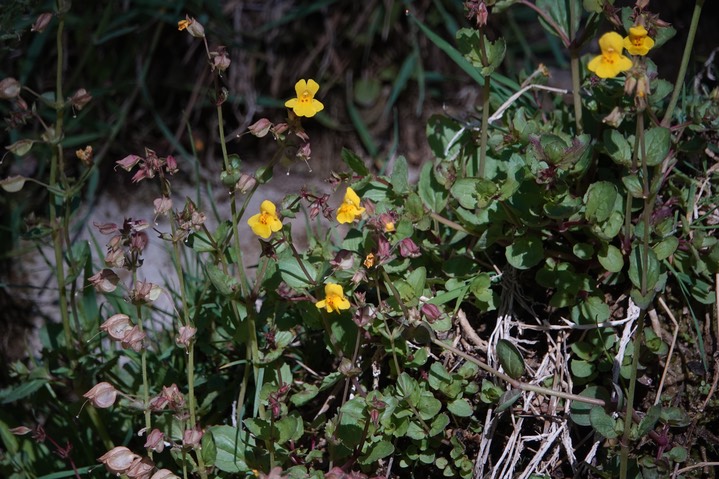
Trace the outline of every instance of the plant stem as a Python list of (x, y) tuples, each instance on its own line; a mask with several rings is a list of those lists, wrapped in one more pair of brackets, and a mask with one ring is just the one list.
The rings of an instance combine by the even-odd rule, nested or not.
[[(654, 197), (650, 192), (650, 183), (649, 172), (646, 160), (646, 147), (644, 133), (644, 111), (639, 111), (637, 117), (636, 137), (638, 141), (643, 181), (643, 194), (644, 198), (643, 217), (644, 228), (642, 241), (641, 262), (641, 294), (643, 298), (648, 294), (647, 273), (648, 266), (650, 226), (652, 208)], [(626, 479), (628, 474), (629, 452), (629, 439), (633, 417), (633, 407), (637, 378), (638, 362), (642, 343), (644, 320), (647, 308), (642, 306), (638, 320), (638, 324), (635, 334), (630, 380), (626, 398), (627, 404), (625, 413), (623, 433), (621, 441), (620, 462), (620, 479)]]
[(676, 106), (683, 85), (697, 30), (699, 20), (704, 2), (704, 0), (697, 0), (695, 4), (688, 34), (683, 54), (680, 65), (679, 73), (675, 82), (673, 93), (666, 111), (660, 126), (668, 127), (671, 123), (673, 112)]
[[(72, 360), (75, 356), (75, 349), (73, 345), (73, 336), (68, 311), (67, 294), (66, 290), (63, 251), (63, 235), (60, 230), (56, 204), (61, 200), (64, 204), (65, 200), (60, 194), (52, 192), (57, 191), (58, 177), (61, 172), (62, 154), (63, 156), (62, 146), (59, 141), (53, 144), (49, 178), (49, 189), (51, 193), (49, 204), (49, 213), (54, 251), (55, 267), (55, 276), (58, 284), (59, 306), (67, 352)], [(57, 55), (55, 103), (56, 115), (55, 132), (54, 139), (62, 131), (64, 118), (62, 70), (64, 53), (63, 34), (65, 17), (58, 6), (58, 26), (56, 35)]]
[[(480, 178), (484, 178), (485, 174), (486, 155), (487, 147), (489, 121), (490, 97), (490, 75), (485, 75), (482, 93), (482, 119), (480, 137), (480, 151), (479, 164), (475, 174)], [(485, 67), (489, 66), (484, 39), (484, 28), (480, 28), (479, 35), (479, 47), (482, 63)]]
[(580, 85), (579, 52), (575, 41), (576, 37), (576, 33), (573, 26), (576, 24), (577, 16), (576, 5), (574, 1), (569, 1), (569, 10), (570, 14), (569, 29), (569, 41), (570, 63), (572, 82), (572, 89), (576, 134), (578, 135), (583, 132), (582, 113), (582, 106), (580, 94)]

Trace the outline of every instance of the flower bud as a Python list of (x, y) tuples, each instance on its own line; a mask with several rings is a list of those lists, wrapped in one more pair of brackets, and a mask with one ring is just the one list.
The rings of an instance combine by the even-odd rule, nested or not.
[(266, 136), (269, 132), (273, 125), (267, 118), (261, 118), (256, 122), (248, 127), (251, 134), (259, 138)]
[(123, 446), (119, 446), (112, 449), (98, 459), (98, 461), (102, 462), (110, 473), (119, 474), (124, 474), (132, 465), (135, 461), (139, 461), (141, 457)]
[(22, 436), (32, 432), (32, 429), (25, 426), (20, 426), (13, 428), (9, 429), (9, 430), (12, 434)]
[(79, 111), (82, 110), (85, 105), (89, 103), (92, 99), (92, 95), (83, 88), (80, 88), (69, 98), (71, 105)]
[(143, 445), (147, 449), (151, 449), (154, 451), (159, 453), (163, 451), (165, 446), (164, 438), (164, 434), (160, 430), (155, 428), (148, 434), (146, 443)]
[(31, 28), (31, 32), (36, 32), (40, 33), (44, 31), (53, 17), (52, 13), (45, 12), (40, 14), (34, 23)]
[(199, 446), (203, 433), (200, 429), (188, 429), (183, 432), (183, 445), (193, 447)]
[(97, 408), (107, 408), (113, 405), (117, 396), (117, 390), (110, 384), (106, 382), (100, 382), (82, 396), (86, 398)]
[(404, 257), (408, 257), (415, 258), (421, 255), (419, 248), (414, 242), (411, 238), (406, 238), (400, 241), (399, 246), (400, 256)]
[(184, 348), (189, 346), (190, 342), (195, 335), (197, 331), (197, 329), (191, 326), (182, 326), (179, 330), (179, 335), (176, 339), (176, 342), (179, 346)]
[(253, 189), (257, 183), (257, 179), (252, 176), (242, 173), (240, 177), (235, 186), (235, 191), (241, 194), (245, 194)]
[(153, 202), (154, 208), (154, 214), (157, 216), (161, 215), (165, 215), (166, 213), (172, 209), (172, 199), (168, 197), (163, 197), (155, 199)]
[(20, 94), (21, 90), (21, 86), (19, 82), (15, 79), (11, 77), (7, 77), (0, 81), (0, 99), (9, 99), (16, 98)]
[(172, 175), (177, 172), (179, 171), (179, 170), (176, 159), (173, 155), (168, 155), (165, 160), (165, 168), (166, 172)]
[(441, 310), (436, 305), (429, 303), (424, 303), (420, 309), (422, 314), (431, 322), (433, 322), (441, 318), (442, 314)]
[(220, 72), (224, 72), (229, 68), (231, 61), (224, 46), (218, 46), (216, 52), (210, 52), (210, 56), (212, 59), (212, 69), (215, 70), (216, 69)]

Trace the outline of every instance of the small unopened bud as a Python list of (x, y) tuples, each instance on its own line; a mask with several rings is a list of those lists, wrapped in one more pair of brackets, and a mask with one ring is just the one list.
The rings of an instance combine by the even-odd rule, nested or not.
[(0, 80), (0, 99), (11, 99), (15, 98), (20, 94), (21, 90), (21, 86), (19, 82), (15, 79), (10, 77)]
[(168, 197), (163, 197), (155, 199), (153, 202), (154, 208), (154, 214), (157, 216), (161, 215), (165, 215), (166, 213), (172, 209), (172, 199)]
[(69, 98), (71, 105), (79, 111), (92, 100), (92, 95), (83, 88), (80, 88)]
[(168, 155), (165, 160), (165, 168), (166, 172), (172, 175), (179, 171), (177, 161), (173, 155)]
[(202, 431), (198, 429), (188, 429), (183, 432), (183, 445), (191, 447), (195, 447), (199, 446), (201, 439), (203, 435)]
[(102, 382), (96, 385), (84, 394), (82, 396), (86, 398), (97, 408), (107, 408), (113, 405), (117, 396), (117, 390), (110, 383)]
[(110, 473), (118, 474), (123, 474), (127, 472), (135, 461), (139, 461), (141, 457), (123, 446), (119, 446), (112, 449), (98, 459), (98, 461), (102, 462)]
[(193, 18), (188, 15), (187, 14), (185, 20), (178, 21), (178, 30), (187, 30), (193, 37), (198, 38), (205, 38), (204, 28), (197, 20)]
[(415, 258), (421, 255), (419, 247), (414, 242), (411, 238), (406, 238), (401, 240), (399, 244), (400, 256), (404, 257), (408, 257)]
[(154, 451), (159, 453), (163, 451), (165, 446), (164, 439), (164, 434), (160, 430), (155, 428), (148, 434), (146, 443), (144, 444), (144, 448), (151, 449)]
[(267, 118), (261, 118), (256, 122), (248, 127), (248, 129), (252, 135), (260, 138), (266, 136), (269, 132), (273, 125)]
[(115, 314), (109, 318), (100, 326), (100, 330), (107, 332), (112, 339), (116, 341), (122, 341), (127, 333), (133, 326), (128, 315), (122, 314)]
[(224, 72), (229, 68), (231, 61), (224, 46), (218, 46), (216, 52), (210, 52), (210, 56), (212, 59), (212, 69), (220, 72)]
[(32, 432), (32, 429), (25, 426), (20, 426), (13, 428), (9, 429), (10, 432), (15, 435), (22, 436)]
[(609, 115), (605, 116), (602, 121), (606, 124), (613, 128), (618, 128), (622, 122), (625, 116), (624, 110), (620, 106), (615, 106)]
[(39, 15), (34, 23), (31, 28), (31, 32), (36, 32), (40, 33), (44, 31), (53, 17), (52, 13), (45, 12)]
[(240, 177), (235, 186), (235, 191), (241, 194), (245, 194), (253, 189), (257, 183), (257, 179), (252, 176), (243, 173)]
[(429, 303), (424, 303), (421, 307), (421, 312), (431, 323), (441, 318), (442, 314), (440, 309), (436, 305)]
[(193, 327), (189, 326), (182, 326), (179, 330), (179, 335), (176, 339), (176, 343), (181, 347), (185, 348), (188, 347), (192, 339), (196, 335), (197, 329)]

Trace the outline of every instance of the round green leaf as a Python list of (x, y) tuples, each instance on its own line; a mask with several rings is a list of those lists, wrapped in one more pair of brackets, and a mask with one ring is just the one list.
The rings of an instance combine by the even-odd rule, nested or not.
[(624, 265), (623, 258), (620, 250), (615, 246), (608, 244), (604, 244), (599, 251), (597, 255), (597, 258), (600, 264), (609, 272), (616, 273), (622, 270)]
[(461, 398), (453, 401), (448, 404), (447, 407), (450, 412), (456, 416), (463, 417), (468, 417), (472, 415), (473, 411), (472, 407), (466, 399)]
[(509, 263), (514, 267), (518, 269), (527, 269), (534, 266), (544, 259), (544, 251), (541, 239), (535, 236), (529, 235), (518, 239), (505, 250), (505, 255)]

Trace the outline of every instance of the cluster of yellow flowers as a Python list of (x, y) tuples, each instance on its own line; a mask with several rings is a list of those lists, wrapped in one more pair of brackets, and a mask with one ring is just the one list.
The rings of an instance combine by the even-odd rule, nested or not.
[(605, 33), (599, 40), (599, 45), (601, 50), (601, 54), (592, 59), (587, 66), (588, 70), (595, 73), (599, 78), (612, 78), (616, 76), (621, 72), (629, 70), (633, 64), (631, 60), (622, 54), (625, 48), (629, 54), (637, 56), (645, 56), (654, 45), (654, 40), (648, 36), (648, 32), (643, 25), (635, 25), (629, 29), (629, 35), (623, 38), (620, 34), (613, 32)]

